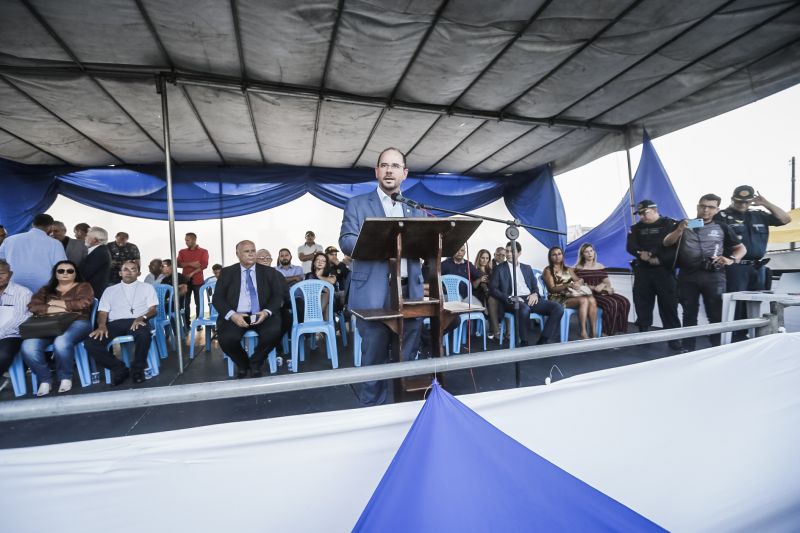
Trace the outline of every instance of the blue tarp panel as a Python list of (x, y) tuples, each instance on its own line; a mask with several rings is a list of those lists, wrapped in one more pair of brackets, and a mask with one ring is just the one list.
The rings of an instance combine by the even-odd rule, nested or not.
[(659, 526), (544, 459), (496, 428), (441, 388), (434, 382), (431, 393), (355, 526), (354, 531), (408, 532), (413, 531), (493, 532), (542, 531), (663, 531)]
[[(625, 195), (615, 209), (601, 224), (577, 239), (569, 243), (565, 251), (565, 264), (571, 265), (575, 264), (580, 246), (584, 243), (591, 243), (597, 252), (598, 261), (608, 267), (629, 269), (631, 257), (626, 250), (626, 240), (631, 224), (630, 192), (626, 191)], [(633, 180), (634, 199), (636, 203), (644, 199), (654, 200), (658, 205), (660, 214), (680, 220), (686, 218), (686, 213), (656, 152), (647, 133), (645, 131), (641, 159)]]
[[(199, 220), (238, 216), (263, 211), (292, 201), (307, 193), (341, 209), (348, 198), (374, 189), (377, 185), (373, 169), (339, 169), (274, 165), (266, 167), (179, 167), (174, 170), (174, 204), (176, 220)], [(163, 166), (85, 169), (49, 166), (28, 166), (0, 159), (0, 179), (4, 193), (0, 198), (0, 222), (12, 233), (27, 230), (34, 215), (45, 211), (59, 194), (96, 208), (130, 216), (163, 220), (167, 218), (166, 189)], [(522, 173), (488, 178), (445, 174), (410, 174), (403, 186), (403, 194), (422, 203), (457, 211), (471, 211), (503, 198), (512, 215), (524, 224), (566, 232), (566, 220), (562, 202), (549, 165)], [(530, 231), (545, 246), (564, 244), (564, 236), (538, 231)]]

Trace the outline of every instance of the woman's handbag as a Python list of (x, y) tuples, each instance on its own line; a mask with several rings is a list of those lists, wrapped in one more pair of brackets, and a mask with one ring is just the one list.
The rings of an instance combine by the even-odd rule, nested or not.
[(590, 287), (586, 285), (580, 285), (576, 288), (570, 287), (567, 291), (567, 295), (570, 297), (575, 297), (590, 296), (592, 295), (592, 291)]
[(62, 335), (69, 327), (72, 323), (80, 317), (80, 313), (67, 312), (63, 313), (49, 314), (32, 316), (19, 326), (19, 331), (21, 339), (42, 338), (52, 338)]

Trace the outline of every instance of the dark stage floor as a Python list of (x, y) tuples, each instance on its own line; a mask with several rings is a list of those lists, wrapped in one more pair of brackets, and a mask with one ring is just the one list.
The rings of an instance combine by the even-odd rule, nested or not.
[[(30, 420), (0, 423), (0, 448), (24, 447), (156, 432), (223, 423), (354, 408), (359, 406), (350, 385), (329, 388), (238, 398)], [(543, 385), (553, 364), (557, 364), (564, 377), (666, 357), (675, 354), (665, 342), (524, 362), (520, 364), (522, 386)], [(216, 343), (210, 353), (200, 347), (194, 360), (189, 361), (187, 349), (185, 372), (179, 375), (177, 358), (174, 353), (162, 362), (160, 375), (135, 387), (159, 387), (231, 379), (227, 377), (227, 366)], [(464, 394), (516, 387), (514, 364), (502, 364), (469, 370), (455, 371), (446, 374), (445, 388), (453, 394)], [(307, 350), (306, 362), (300, 364), (300, 372), (330, 369), (330, 364), (321, 346), (317, 351)], [(339, 367), (353, 366), (352, 344), (344, 350), (339, 339)], [(90, 394), (97, 391), (108, 391), (109, 387), (103, 383), (82, 389), (75, 375), (75, 389), (68, 394)], [(0, 401), (15, 401), (10, 385), (0, 393)], [(482, 339), (473, 338), (472, 351), (482, 350)], [(702, 336), (697, 343), (698, 349), (708, 347), (708, 340)], [(500, 349), (497, 341), (488, 341), (488, 351)], [(279, 374), (288, 373), (285, 365), (278, 369)], [(553, 371), (553, 380), (560, 379), (559, 371)], [(133, 387), (128, 381), (122, 388)], [(463, 353), (453, 357), (469, 357)], [(196, 342), (203, 342), (201, 334)]]

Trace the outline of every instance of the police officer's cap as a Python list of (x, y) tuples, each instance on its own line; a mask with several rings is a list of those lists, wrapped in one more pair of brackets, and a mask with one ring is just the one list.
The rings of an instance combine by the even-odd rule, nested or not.
[(636, 204), (636, 213), (640, 213), (649, 208), (656, 208), (657, 204), (651, 200), (645, 199)]
[(744, 202), (752, 201), (755, 196), (755, 192), (752, 186), (747, 185), (743, 185), (735, 188), (733, 194), (732, 199), (737, 201)]

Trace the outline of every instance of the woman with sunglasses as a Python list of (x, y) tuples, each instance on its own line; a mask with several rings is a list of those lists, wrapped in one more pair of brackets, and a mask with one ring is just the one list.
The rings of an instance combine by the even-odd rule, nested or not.
[(50, 281), (33, 296), (28, 307), (35, 316), (68, 312), (78, 313), (79, 317), (73, 322), (64, 333), (54, 338), (39, 338), (25, 339), (22, 343), (21, 350), (24, 360), (40, 382), (36, 396), (44, 396), (50, 393), (52, 386), (52, 378), (45, 351), (47, 345), (53, 345), (57, 376), (60, 381), (58, 392), (62, 393), (71, 390), (74, 361), (74, 349), (76, 344), (85, 339), (92, 329), (90, 317), (94, 299), (93, 289), (89, 283), (83, 281), (74, 263), (70, 261), (60, 261), (53, 267)]

